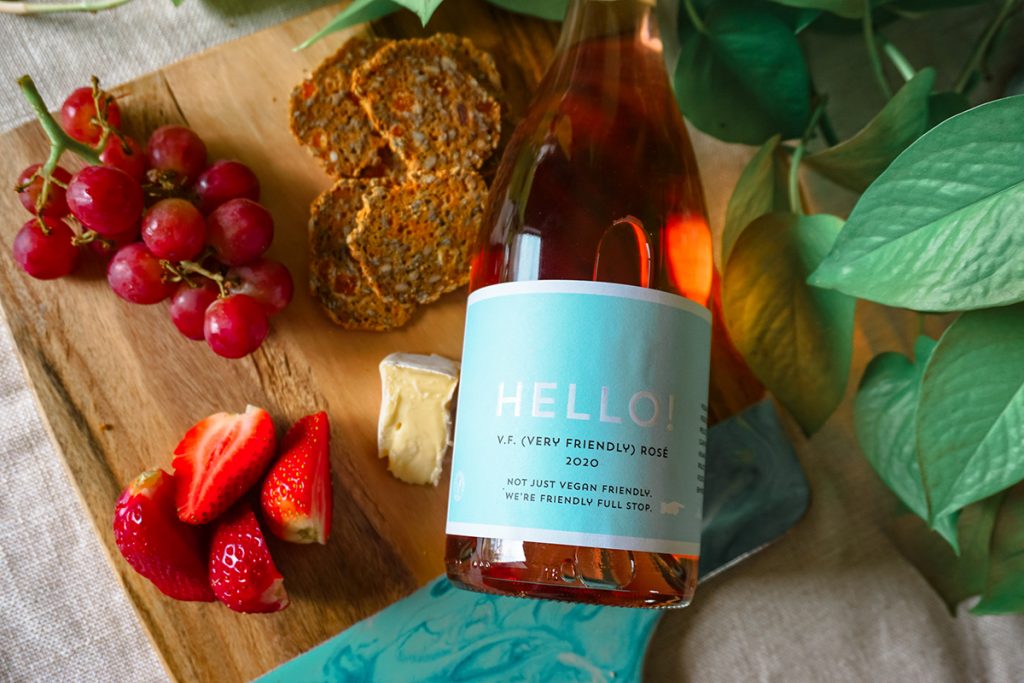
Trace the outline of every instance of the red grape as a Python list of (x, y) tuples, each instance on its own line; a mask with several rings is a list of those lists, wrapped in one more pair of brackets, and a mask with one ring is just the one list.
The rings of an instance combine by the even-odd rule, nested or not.
[(87, 227), (104, 236), (111, 236), (124, 233), (133, 228), (138, 221), (143, 209), (143, 194), (139, 183), (122, 170), (104, 166), (89, 166), (78, 172), (70, 181), (66, 195), (67, 203), (71, 213)]
[(231, 292), (249, 296), (262, 305), (268, 316), (275, 315), (284, 309), (292, 299), (293, 291), (293, 282), (289, 271), (283, 264), (266, 258), (260, 258), (249, 264), (232, 268), (227, 273), (228, 279), (232, 281)]
[(211, 349), (219, 355), (228, 358), (240, 358), (256, 350), (265, 338), (269, 329), (268, 319), (261, 305), (250, 297), (243, 294), (236, 294), (213, 302), (206, 310), (204, 324), (204, 336)]
[(176, 125), (166, 125), (156, 129), (149, 139), (146, 151), (150, 167), (162, 171), (173, 171), (188, 179), (188, 183), (194, 183), (206, 166), (207, 154), (206, 146), (198, 135), (188, 127)]
[(207, 219), (208, 240), (220, 261), (226, 265), (233, 266), (246, 264), (263, 254), (269, 247), (273, 239), (274, 230), (272, 217), (264, 207), (256, 202), (245, 198), (230, 200), (213, 211)]
[[(143, 181), (147, 167), (147, 161), (146, 156), (140, 145), (131, 137), (125, 136), (123, 141), (111, 135), (99, 157), (103, 165), (120, 169), (139, 182)], [(125, 144), (129, 147), (129, 152), (125, 152)]]
[(211, 280), (204, 280), (200, 285), (195, 287), (183, 282), (178, 287), (170, 302), (169, 310), (172, 321), (176, 327), (185, 337), (195, 340), (203, 340), (205, 315), (207, 308), (218, 298), (219, 288)]
[(72, 272), (77, 261), (78, 249), (72, 242), (75, 234), (63, 221), (47, 216), (44, 221), (49, 229), (49, 234), (44, 234), (37, 220), (33, 219), (25, 223), (16, 234), (12, 247), (14, 258), (26, 273), (35, 278), (45, 280), (59, 278)]
[[(102, 130), (97, 121), (97, 112), (91, 87), (82, 87), (73, 91), (63, 103), (60, 113), (61, 124), (63, 128), (72, 138), (87, 144), (94, 145), (99, 142), (102, 135)], [(107, 98), (107, 121), (113, 128), (119, 128), (121, 121), (119, 107), (112, 96), (105, 92), (100, 94), (100, 98)]]
[(258, 178), (247, 166), (238, 161), (222, 160), (216, 162), (200, 175), (196, 184), (196, 189), (203, 213), (209, 213), (228, 200), (242, 198), (258, 201), (260, 194), (260, 188)]
[(206, 240), (206, 226), (203, 217), (193, 204), (183, 199), (169, 198), (155, 203), (143, 216), (141, 231), (142, 239), (153, 255), (159, 258), (175, 261), (191, 260), (201, 252)]
[(152, 255), (142, 243), (133, 243), (121, 248), (115, 255), (108, 266), (107, 277), (111, 289), (121, 298), (132, 303), (141, 304), (155, 304), (167, 298), (174, 292), (176, 284), (165, 281), (165, 273), (158, 259)]
[[(19, 176), (14, 187), (18, 188), (19, 199), (24, 207), (31, 213), (36, 214), (36, 203), (43, 184), (43, 178), (37, 177), (30, 182), (28, 181), (43, 164), (34, 164), (26, 168)], [(51, 182), (46, 204), (42, 209), (42, 215), (55, 218), (61, 218), (67, 215), (68, 211), (64, 187)], [(54, 170), (52, 177), (65, 185), (69, 183), (72, 175), (62, 167), (57, 166)]]

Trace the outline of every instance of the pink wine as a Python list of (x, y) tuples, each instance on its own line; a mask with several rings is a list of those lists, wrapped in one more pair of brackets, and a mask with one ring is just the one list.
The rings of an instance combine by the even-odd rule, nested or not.
[(686, 606), (694, 593), (698, 567), (710, 334), (708, 303), (713, 273), (711, 242), (694, 154), (669, 84), (651, 0), (572, 0), (555, 58), (506, 150), (492, 188), (479, 249), (473, 260), (449, 502), (446, 556), (447, 575), (459, 587), (492, 593), (634, 607)]

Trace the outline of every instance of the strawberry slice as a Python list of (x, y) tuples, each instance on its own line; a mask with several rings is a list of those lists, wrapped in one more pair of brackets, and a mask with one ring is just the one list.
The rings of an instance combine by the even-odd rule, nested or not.
[(325, 411), (304, 417), (296, 422), (283, 439), (281, 456), (272, 467), (262, 487), (261, 502), (268, 529), (277, 537), (295, 543), (325, 543), (329, 535), (332, 515), (332, 484), (329, 459), (329, 423)]
[(127, 563), (141, 575), (148, 579), (164, 594), (179, 600), (213, 602), (214, 596), (209, 584), (207, 569), (207, 548), (204, 530), (183, 523), (177, 518), (174, 491), (174, 479), (160, 468), (142, 473), (128, 486), (116, 503), (113, 526), (116, 544)]
[(213, 534), (209, 565), (209, 583), (217, 599), (234, 611), (249, 613), (274, 612), (284, 609), (289, 603), (282, 576), (275, 566), (252, 508), (247, 502), (242, 502), (219, 520)]
[(268, 412), (249, 405), (243, 414), (218, 413), (205, 418), (189, 430), (174, 451), (176, 456), (173, 461), (178, 516), (182, 521), (192, 524), (203, 524), (211, 521), (227, 509), (258, 481), (275, 452), (276, 436), (273, 423)]

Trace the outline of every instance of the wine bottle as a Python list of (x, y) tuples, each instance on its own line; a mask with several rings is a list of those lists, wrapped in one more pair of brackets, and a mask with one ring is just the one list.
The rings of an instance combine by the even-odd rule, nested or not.
[(571, 0), (553, 62), (504, 154), (489, 197), (480, 243), (472, 264), (447, 520), (446, 569), (456, 586), (484, 592), (632, 607), (668, 607), (688, 605), (696, 586), (701, 523), (710, 341), (709, 295), (713, 271), (711, 242), (694, 155), (667, 76), (652, 0)]

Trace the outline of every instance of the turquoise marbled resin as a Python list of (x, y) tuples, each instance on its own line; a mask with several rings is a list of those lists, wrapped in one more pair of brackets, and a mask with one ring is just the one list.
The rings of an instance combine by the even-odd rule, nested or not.
[[(265, 675), (260, 683), (333, 682), (364, 681), (386, 683), (413, 681), (575, 681), (627, 683), (640, 680), (645, 651), (661, 612), (500, 597), (457, 590), (443, 576), (422, 589)], [(770, 403), (765, 401), (712, 428), (709, 433), (700, 572), (702, 581), (739, 561), (778, 538), (802, 516), (808, 504), (807, 482)]]

